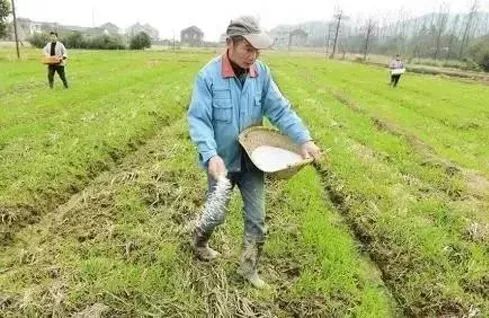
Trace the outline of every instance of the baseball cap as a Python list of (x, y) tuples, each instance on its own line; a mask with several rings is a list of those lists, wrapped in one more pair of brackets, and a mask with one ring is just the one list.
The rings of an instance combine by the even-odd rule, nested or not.
[(229, 25), (226, 31), (226, 35), (230, 37), (233, 36), (243, 36), (254, 48), (259, 49), (263, 49), (268, 48), (273, 45), (273, 41), (268, 34), (265, 33), (260, 27), (257, 20), (253, 17), (249, 16), (242, 16), (235, 19), (231, 20)]

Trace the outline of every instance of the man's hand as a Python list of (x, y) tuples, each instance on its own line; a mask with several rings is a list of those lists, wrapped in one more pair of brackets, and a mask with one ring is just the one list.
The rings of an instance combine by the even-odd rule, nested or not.
[(312, 157), (315, 161), (319, 160), (321, 156), (321, 152), (320, 148), (316, 146), (316, 144), (312, 141), (307, 141), (301, 145), (301, 153), (304, 159), (307, 159)]
[(210, 176), (217, 180), (219, 177), (228, 175), (227, 174), (227, 170), (223, 161), (221, 157), (217, 155), (209, 159), (208, 166), (208, 172)]

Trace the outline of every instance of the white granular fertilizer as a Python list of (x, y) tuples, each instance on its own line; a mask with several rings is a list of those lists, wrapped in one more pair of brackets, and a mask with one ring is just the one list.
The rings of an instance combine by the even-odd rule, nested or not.
[(290, 165), (296, 164), (302, 161), (304, 159), (300, 155), (294, 152), (284, 149), (276, 147), (270, 146), (259, 146), (252, 152), (251, 157), (254, 164), (261, 170), (265, 172), (275, 172), (286, 168)]
[(199, 220), (196, 222), (196, 226), (203, 228), (207, 225), (216, 223), (219, 220), (223, 218), (226, 211), (226, 205), (228, 201), (231, 189), (231, 183), (229, 179), (223, 176), (218, 179), (213, 192), (209, 196), (206, 202), (202, 213)]

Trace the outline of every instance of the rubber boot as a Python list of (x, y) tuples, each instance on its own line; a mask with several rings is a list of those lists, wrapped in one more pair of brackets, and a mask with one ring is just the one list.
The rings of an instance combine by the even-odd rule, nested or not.
[(197, 258), (203, 261), (210, 261), (214, 259), (220, 255), (220, 253), (209, 247), (208, 242), (210, 237), (210, 233), (208, 234), (204, 233), (200, 228), (196, 227), (193, 234), (192, 243), (192, 247), (195, 254)]
[(256, 288), (259, 289), (264, 289), (269, 286), (259, 277), (257, 269), (258, 264), (262, 251), (262, 244), (249, 244), (251, 245), (246, 245), (240, 259), (240, 265), (238, 269), (238, 274), (239, 274)]

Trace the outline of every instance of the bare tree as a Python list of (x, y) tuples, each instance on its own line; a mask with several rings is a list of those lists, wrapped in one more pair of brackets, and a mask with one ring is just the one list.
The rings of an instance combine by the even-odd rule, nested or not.
[(436, 61), (437, 60), (440, 53), (441, 44), (442, 40), (442, 37), (446, 30), (449, 14), (449, 6), (445, 3), (444, 3), (440, 5), (439, 11), (437, 15), (435, 29), (436, 34), (435, 35), (435, 49), (433, 57)]
[(410, 16), (402, 7), (399, 12), (399, 18), (396, 24), (396, 34), (398, 45), (398, 52), (402, 55), (405, 51), (407, 37), (407, 33), (409, 25)]
[(447, 46), (448, 48), (446, 56), (447, 61), (452, 55), (454, 44), (458, 38), (459, 30), (460, 14), (457, 14), (453, 19)]
[(341, 22), (344, 17), (343, 15), (343, 11), (340, 9), (339, 9), (337, 14), (334, 15), (335, 19), (337, 20), (335, 32), (333, 47), (332, 54), (331, 52), (330, 58), (334, 58), (337, 48), (339, 32), (340, 32)]
[(365, 28), (365, 36), (364, 55), (364, 61), (367, 61), (367, 57), (369, 48), (370, 41), (377, 26), (377, 22), (372, 18), (368, 18)]
[(415, 58), (419, 58), (421, 55), (421, 51), (424, 44), (424, 40), (426, 36), (428, 28), (426, 24), (427, 24), (427, 19), (423, 20), (423, 23), (417, 23), (416, 25), (416, 29), (414, 33), (415, 40), (413, 44), (414, 46), (412, 50), (412, 56)]
[(473, 0), (469, 13), (467, 17), (461, 44), (459, 54), (459, 59), (463, 59), (464, 51), (469, 42), (471, 33), (472, 33), (474, 26), (475, 19), (479, 9), (479, 0)]
[(326, 46), (326, 56), (327, 54), (328, 56), (331, 43), (331, 36), (333, 31), (333, 27), (332, 23), (328, 23), (327, 33)]
[(341, 50), (342, 54), (342, 59), (344, 59), (346, 58), (346, 54), (351, 51), (352, 47), (350, 45), (350, 41), (349, 43), (348, 39), (351, 39), (353, 34), (352, 32), (352, 28), (348, 26), (347, 27), (343, 27), (342, 31), (344, 35), (339, 43), (339, 49)]
[(383, 14), (379, 20), (378, 33), (378, 39), (382, 40), (381, 41), (385, 40), (387, 31), (387, 27), (389, 24), (389, 22), (387, 18), (387, 14)]

